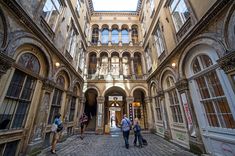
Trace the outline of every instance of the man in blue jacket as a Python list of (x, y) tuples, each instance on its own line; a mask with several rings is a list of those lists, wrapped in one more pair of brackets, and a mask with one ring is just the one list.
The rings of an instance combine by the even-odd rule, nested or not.
[(128, 143), (130, 128), (131, 130), (131, 124), (130, 120), (126, 117), (126, 113), (125, 115), (124, 113), (123, 118), (121, 122), (121, 125), (123, 133), (123, 135), (125, 142), (125, 146), (128, 150), (129, 146), (129, 141)]

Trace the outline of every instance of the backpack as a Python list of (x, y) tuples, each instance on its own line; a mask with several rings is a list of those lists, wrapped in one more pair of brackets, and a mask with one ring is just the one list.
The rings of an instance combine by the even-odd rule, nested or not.
[(63, 130), (63, 124), (61, 124), (63, 123), (59, 124), (56, 131), (59, 132)]

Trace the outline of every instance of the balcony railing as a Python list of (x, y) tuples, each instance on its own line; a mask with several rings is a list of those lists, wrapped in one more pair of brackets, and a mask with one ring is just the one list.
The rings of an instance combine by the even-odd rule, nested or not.
[(147, 78), (147, 74), (143, 75), (109, 75), (111, 74), (107, 75), (101, 75), (93, 74), (90, 74), (86, 75), (87, 80), (146, 80)]

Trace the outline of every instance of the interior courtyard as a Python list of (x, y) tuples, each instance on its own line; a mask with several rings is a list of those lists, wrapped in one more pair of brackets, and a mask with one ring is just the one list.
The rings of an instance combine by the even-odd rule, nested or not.
[[(235, 156), (235, 0), (229, 0), (114, 0), (0, 0), (0, 156), (48, 155), (52, 140), (52, 135), (51, 131), (55, 116), (60, 113), (64, 128), (58, 146), (59, 155), (151, 155), (190, 155)], [(132, 123), (138, 118), (144, 137), (148, 139), (148, 145), (141, 149), (131, 147), (129, 151), (125, 149), (121, 131), (121, 123), (125, 113)], [(81, 128), (79, 120), (84, 112), (88, 118), (84, 140), (79, 139)], [(133, 135), (131, 132), (130, 143), (132, 144)]]

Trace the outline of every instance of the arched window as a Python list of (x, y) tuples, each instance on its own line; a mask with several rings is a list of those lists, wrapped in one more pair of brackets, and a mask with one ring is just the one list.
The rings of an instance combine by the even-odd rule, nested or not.
[(117, 56), (112, 56), (111, 60), (112, 74), (113, 75), (119, 75), (119, 57)]
[(26, 69), (32, 72), (39, 74), (40, 69), (40, 65), (38, 60), (33, 54), (29, 53), (26, 53), (22, 55), (19, 60), (18, 63), (20, 65)]
[(75, 86), (73, 89), (73, 94), (70, 100), (69, 116), (69, 117), (68, 121), (71, 122), (74, 120), (75, 114), (76, 102), (78, 91), (77, 87)]
[(139, 54), (135, 54), (134, 57), (134, 70), (136, 75), (138, 76), (142, 76), (143, 75), (142, 70), (142, 64), (141, 55)]
[[(0, 106), (0, 130), (3, 129), (16, 129), (23, 128), (27, 117), (28, 112), (31, 102), (35, 87), (37, 78), (35, 78), (31, 75), (25, 73), (17, 69), (16, 69), (14, 73), (9, 86), (5, 97), (1, 105)], [(40, 72), (40, 65), (38, 59), (33, 55), (29, 53), (24, 53), (20, 58), (18, 62), (18, 64), (23, 67), (21, 68), (27, 69), (37, 74)]]
[(118, 39), (119, 33), (117, 29), (113, 29), (112, 32), (112, 43), (117, 44), (119, 41), (119, 37)]
[(166, 79), (167, 91), (168, 97), (169, 95), (169, 100), (171, 111), (173, 122), (179, 123), (183, 123), (182, 113), (181, 112), (180, 103), (178, 97), (178, 93), (175, 87), (175, 85), (174, 80), (172, 76), (168, 76)]
[(109, 30), (106, 28), (104, 28), (102, 32), (102, 44), (108, 44), (109, 38)]
[(123, 67), (123, 75), (125, 76), (129, 76), (130, 74), (130, 64), (129, 55), (124, 55), (122, 59)]
[(97, 63), (97, 59), (96, 54), (90, 54), (89, 59), (89, 67), (88, 74), (95, 74), (96, 72)]
[(52, 124), (54, 120), (55, 115), (56, 115), (60, 113), (61, 105), (62, 100), (63, 90), (65, 86), (65, 80), (64, 76), (60, 75), (59, 75), (56, 80), (56, 83), (57, 85), (54, 90), (53, 98), (51, 106), (50, 111), (48, 122), (48, 124)]
[(123, 29), (122, 32), (122, 43), (125, 44), (129, 43), (129, 41), (128, 30), (127, 29)]
[(136, 26), (132, 26), (132, 40), (133, 44), (137, 44), (138, 42), (138, 27)]
[(97, 44), (99, 39), (99, 28), (97, 27), (93, 27), (92, 34), (92, 42), (93, 44)]
[(145, 51), (145, 55), (147, 68), (148, 72), (152, 67), (152, 64), (151, 51), (149, 47), (150, 46), (148, 46)]
[(234, 119), (231, 112), (227, 99), (225, 95), (218, 76), (215, 69), (209, 71), (204, 74), (201, 74), (204, 70), (213, 65), (213, 63), (211, 59), (206, 55), (200, 55), (196, 57), (192, 63), (192, 69), (194, 74), (194, 78), (196, 85), (197, 85), (200, 96), (200, 101), (204, 108), (205, 115), (207, 119), (209, 126), (214, 127), (231, 128), (235, 128), (235, 124)]
[(100, 71), (100, 75), (107, 75), (108, 73), (108, 56), (107, 55), (103, 55), (101, 58), (101, 64)]

